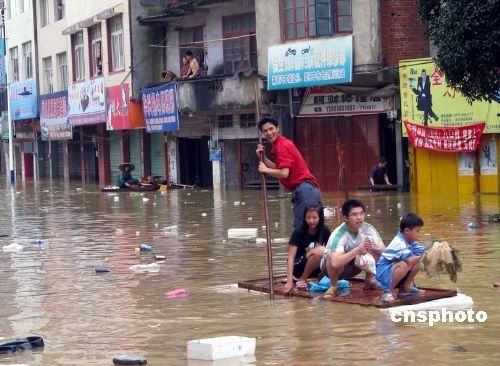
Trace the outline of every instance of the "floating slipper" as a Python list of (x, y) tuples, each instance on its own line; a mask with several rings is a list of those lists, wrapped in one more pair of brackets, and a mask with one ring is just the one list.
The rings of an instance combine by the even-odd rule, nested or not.
[(419, 289), (415, 287), (411, 287), (407, 292), (400, 290), (399, 294), (398, 292), (398, 297), (401, 297), (414, 296), (422, 294), (424, 291)]
[(44, 343), (43, 338), (39, 336), (33, 336), (31, 337), (15, 339), (6, 342), (0, 343), (0, 354), (5, 353), (12, 353), (27, 350), (38, 347), (43, 347)]

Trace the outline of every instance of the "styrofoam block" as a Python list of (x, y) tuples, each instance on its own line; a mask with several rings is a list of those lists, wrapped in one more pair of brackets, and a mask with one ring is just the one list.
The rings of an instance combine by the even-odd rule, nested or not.
[(188, 359), (215, 360), (238, 357), (254, 355), (256, 346), (256, 339), (252, 338), (236, 336), (226, 336), (221, 337), (193, 340), (187, 342), (187, 355)]
[(256, 228), (232, 228), (228, 230), (228, 238), (248, 238), (257, 237), (258, 233), (258, 229)]

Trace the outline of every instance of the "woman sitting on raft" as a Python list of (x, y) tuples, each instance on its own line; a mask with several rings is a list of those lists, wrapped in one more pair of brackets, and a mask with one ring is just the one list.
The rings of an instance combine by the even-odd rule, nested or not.
[(121, 172), (119, 176), (118, 177), (117, 185), (121, 188), (131, 188), (131, 186), (136, 186), (140, 184), (140, 182), (132, 177), (131, 172), (135, 169), (135, 165), (131, 163), (123, 163), (119, 165), (119, 168)]

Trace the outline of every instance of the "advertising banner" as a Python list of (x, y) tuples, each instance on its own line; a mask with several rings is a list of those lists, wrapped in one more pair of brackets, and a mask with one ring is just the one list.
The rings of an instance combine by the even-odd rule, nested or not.
[(68, 118), (68, 91), (62, 91), (54, 93), (40, 96), (40, 106), (41, 104), (40, 116), (41, 134), (42, 140), (61, 140), (72, 139), (72, 127), (69, 123)]
[(7, 140), (9, 137), (9, 131), (8, 116), (8, 112), (6, 111), (2, 111), (1, 114), (0, 133), (0, 138), (3, 139)]
[(491, 136), (484, 139), (481, 143), (479, 148), (479, 152), (480, 160), (479, 158), (480, 168), (480, 175), (498, 175), (498, 168), (496, 159), (497, 155), (496, 146), (496, 141), (495, 136)]
[(10, 97), (11, 117), (13, 121), (28, 119), (38, 118), (38, 105), (36, 83), (35, 79), (29, 79), (24, 81), (11, 84), (9, 89), (10, 91)]
[(499, 103), (494, 101), (490, 103), (477, 101), (469, 104), (463, 95), (449, 87), (444, 74), (431, 59), (418, 59), (399, 62), (402, 120), (417, 124), (438, 127), (460, 127), (484, 121), (486, 125), (484, 133), (500, 133)]
[(458, 175), (461, 176), (474, 176), (474, 166), (475, 156), (474, 152), (462, 152), (457, 154), (458, 162)]
[(317, 86), (333, 84), (347, 83), (352, 81), (352, 49), (353, 39), (351, 34), (347, 36), (315, 40), (311, 40), (270, 46), (268, 50), (268, 90), (287, 89), (291, 88)]
[(104, 77), (99, 78), (68, 85), (69, 120), (72, 126), (96, 124), (99, 123), (106, 122), (106, 117), (104, 87)]
[(123, 84), (106, 88), (106, 116), (107, 130), (123, 130), (131, 128), (131, 122), (129, 110), (129, 84)]
[(423, 126), (404, 121), (410, 143), (413, 147), (442, 152), (472, 152), (476, 150), (481, 138), (482, 132), (485, 126), (485, 122), (477, 124), (454, 128), (440, 128)]
[(346, 115), (376, 114), (390, 110), (392, 98), (376, 96), (370, 96), (352, 95), (341, 92), (333, 87), (311, 87), (305, 97), (300, 110), (299, 117), (323, 116)]
[(158, 87), (146, 89), (142, 92), (142, 99), (143, 109), (147, 132), (152, 132), (175, 131), (179, 129), (178, 106), (177, 100), (176, 83), (170, 83)]

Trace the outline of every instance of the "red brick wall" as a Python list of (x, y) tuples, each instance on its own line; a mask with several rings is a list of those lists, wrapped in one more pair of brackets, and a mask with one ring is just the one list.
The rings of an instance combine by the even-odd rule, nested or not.
[(382, 45), (382, 57), (388, 66), (397, 66), (399, 60), (408, 59), (420, 58), (429, 56), (429, 42), (425, 34), (426, 27), (420, 23), (415, 4), (416, 0), (381, 0), (381, 23)]

